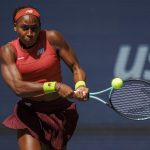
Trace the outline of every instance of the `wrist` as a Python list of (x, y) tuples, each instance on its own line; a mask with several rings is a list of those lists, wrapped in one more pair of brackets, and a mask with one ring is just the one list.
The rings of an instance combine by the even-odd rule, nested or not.
[(75, 90), (76, 90), (80, 87), (86, 87), (86, 85), (85, 81), (81, 80), (79, 81), (77, 81), (75, 85)]
[(56, 82), (44, 82), (43, 86), (43, 90), (45, 94), (47, 94), (51, 93), (56, 92)]
[(62, 84), (60, 82), (56, 82), (55, 87), (56, 91), (59, 91), (60, 89)]

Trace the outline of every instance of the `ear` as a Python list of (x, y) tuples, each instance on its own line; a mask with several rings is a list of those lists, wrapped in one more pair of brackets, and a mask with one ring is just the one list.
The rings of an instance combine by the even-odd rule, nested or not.
[(17, 29), (16, 27), (16, 23), (14, 23), (14, 29), (15, 33)]

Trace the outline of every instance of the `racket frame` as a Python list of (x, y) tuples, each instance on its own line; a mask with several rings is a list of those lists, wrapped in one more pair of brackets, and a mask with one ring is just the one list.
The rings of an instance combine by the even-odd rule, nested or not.
[[(138, 118), (136, 119), (131, 117), (127, 117), (127, 116), (116, 109), (112, 102), (111, 97), (111, 96), (115, 90), (120, 90), (118, 89), (113, 89), (113, 87), (110, 87), (106, 89), (101, 91), (95, 92), (91, 92), (89, 95), (89, 97), (99, 101), (106, 105), (107, 106), (112, 109), (120, 115), (128, 119), (133, 120), (137, 120), (137, 121), (150, 119), (150, 115), (149, 117), (142, 118)], [(110, 100), (106, 101), (100, 98), (99, 98), (98, 94), (99, 96), (100, 94), (108, 92), (109, 90), (109, 99)], [(131, 79), (123, 81), (124, 83), (128, 82), (132, 82), (132, 81), (136, 82), (134, 81), (144, 82), (150, 85), (150, 82), (148, 81), (137, 79)]]

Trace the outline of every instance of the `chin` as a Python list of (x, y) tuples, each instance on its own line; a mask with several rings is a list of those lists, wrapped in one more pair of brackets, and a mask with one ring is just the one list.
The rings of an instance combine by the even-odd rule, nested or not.
[(25, 44), (26, 47), (33, 47), (31, 46), (35, 45), (36, 42), (34, 42), (26, 41)]

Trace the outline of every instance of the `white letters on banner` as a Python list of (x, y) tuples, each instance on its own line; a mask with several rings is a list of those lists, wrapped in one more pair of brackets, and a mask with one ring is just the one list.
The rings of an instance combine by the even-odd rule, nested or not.
[[(135, 54), (131, 59), (130, 54), (132, 50), (132, 47), (129, 45), (124, 45), (120, 47), (116, 61), (114, 69), (114, 76), (119, 77), (120, 77), (125, 80), (134, 78), (135, 79), (139, 79), (150, 80), (150, 70), (149, 70), (145, 68), (145, 64), (150, 62), (150, 58), (149, 47), (148, 45), (141, 45), (137, 47), (137, 50)], [(130, 58), (131, 60), (132, 58), (132, 64), (129, 64), (129, 66), (127, 70), (127, 66)]]

